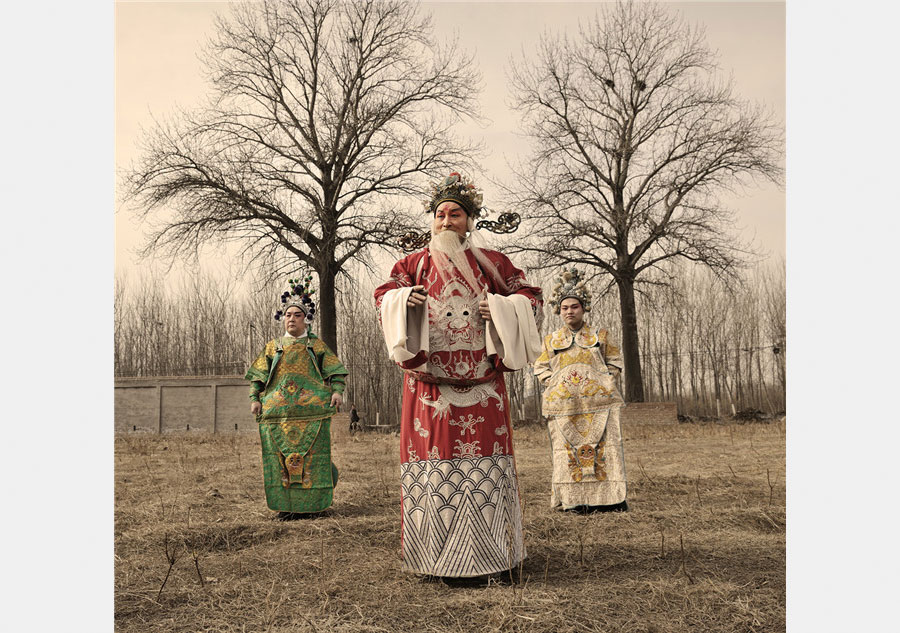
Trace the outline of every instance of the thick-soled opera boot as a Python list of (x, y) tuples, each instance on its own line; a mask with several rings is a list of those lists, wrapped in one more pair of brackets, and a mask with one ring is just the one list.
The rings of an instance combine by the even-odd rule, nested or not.
[(623, 501), (617, 504), (605, 505), (582, 505), (571, 508), (567, 508), (567, 510), (579, 514), (588, 514), (606, 512), (623, 512), (628, 511), (627, 501)]

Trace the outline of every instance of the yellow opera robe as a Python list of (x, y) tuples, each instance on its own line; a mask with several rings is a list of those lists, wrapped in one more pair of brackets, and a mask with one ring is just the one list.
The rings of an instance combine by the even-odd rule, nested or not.
[(579, 331), (573, 333), (566, 325), (543, 339), (541, 356), (534, 362), (534, 372), (544, 388), (542, 413), (548, 418), (552, 463), (550, 507), (568, 509), (580, 506), (599, 506), (619, 504), (626, 498), (626, 474), (620, 420), (620, 410), (624, 402), (616, 386), (614, 372), (621, 372), (622, 360), (619, 348), (609, 342), (607, 329), (595, 330), (585, 323)]

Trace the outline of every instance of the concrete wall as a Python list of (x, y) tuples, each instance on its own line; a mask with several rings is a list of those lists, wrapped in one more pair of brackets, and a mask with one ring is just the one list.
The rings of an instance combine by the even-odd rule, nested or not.
[[(206, 376), (192, 377), (116, 378), (114, 391), (115, 427), (116, 432), (147, 432), (158, 433), (181, 432), (227, 432), (256, 431), (256, 421), (249, 409), (249, 383), (240, 376)], [(621, 412), (624, 424), (677, 424), (677, 408), (675, 402), (649, 402), (645, 403), (628, 403)], [(332, 426), (341, 427), (349, 423), (342, 419)]]
[(116, 378), (114, 392), (115, 430), (123, 432), (144, 432), (165, 433), (177, 431), (186, 432), (220, 432), (253, 431), (257, 428), (255, 418), (250, 412), (249, 383), (239, 376), (205, 376), (191, 377)]

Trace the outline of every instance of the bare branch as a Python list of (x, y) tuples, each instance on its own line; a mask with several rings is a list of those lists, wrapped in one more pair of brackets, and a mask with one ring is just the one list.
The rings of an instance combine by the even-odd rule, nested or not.
[[(466, 167), (476, 147), (453, 138), (453, 122), (473, 114), (481, 76), (473, 68), (472, 54), (438, 41), (429, 17), (420, 14), (418, 3), (401, 0), (269, 0), (232, 5), (229, 17), (220, 17), (203, 58), (212, 89), (208, 105), (191, 112), (180, 112), (145, 135), (141, 160), (125, 175), (125, 200), (137, 207), (151, 229), (143, 253), (194, 258), (204, 245), (237, 242), (246, 264), (274, 264), (282, 255), (313, 268), (319, 276), (324, 341), (336, 348), (334, 281), (349, 261), (362, 257), (370, 247), (383, 248), (391, 231), (411, 224), (408, 214), (396, 214), (397, 198), (423, 190), (425, 180), (445, 175), (449, 169)], [(277, 263), (278, 271), (291, 267)]]
[[(573, 37), (544, 37), (535, 56), (516, 61), (510, 71), (514, 104), (534, 145), (529, 158), (513, 168), (514, 182), (504, 187), (509, 206), (523, 209), (525, 235), (510, 250), (532, 256), (532, 262), (547, 265), (582, 265), (610, 276), (620, 289), (626, 386), (633, 396), (641, 393), (638, 348), (637, 321), (633, 312), (635, 283), (677, 259), (699, 263), (730, 284), (756, 253), (733, 236), (734, 214), (720, 203), (720, 195), (760, 179), (782, 182), (783, 128), (765, 109), (737, 98), (732, 85), (718, 77), (715, 58), (706, 45), (703, 29), (689, 25), (663, 5), (650, 2), (621, 1), (603, 9)], [(665, 283), (665, 274), (648, 280), (652, 284)]]

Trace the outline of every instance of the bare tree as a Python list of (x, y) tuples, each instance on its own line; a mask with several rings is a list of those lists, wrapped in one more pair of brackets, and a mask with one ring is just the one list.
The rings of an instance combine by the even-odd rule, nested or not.
[(635, 297), (635, 282), (667, 283), (665, 271), (670, 260), (680, 258), (702, 263), (723, 278), (734, 277), (751, 250), (732, 235), (733, 213), (720, 204), (719, 196), (758, 177), (780, 182), (783, 130), (765, 109), (736, 98), (732, 84), (718, 78), (714, 55), (706, 48), (704, 32), (657, 4), (622, 2), (600, 12), (592, 23), (581, 27), (576, 38), (544, 36), (534, 60), (523, 59), (511, 69), (514, 103), (536, 148), (527, 161), (515, 168), (515, 183), (506, 189), (513, 203), (530, 211), (522, 224), (531, 240), (516, 243), (513, 252), (533, 253), (539, 266), (579, 264), (608, 279), (618, 288), (627, 401), (644, 400)]
[(181, 111), (173, 121), (161, 122), (144, 137), (142, 159), (126, 173), (125, 200), (137, 204), (141, 218), (155, 220), (144, 253), (196, 257), (205, 244), (239, 243), (241, 257), (268, 270), (270, 277), (290, 275), (305, 265), (318, 273), (322, 339), (336, 350), (335, 281), (347, 263), (410, 225), (400, 211), (402, 196), (420, 191), (422, 178), (443, 175), (452, 166), (467, 165), (473, 148), (458, 143), (449, 132), (456, 119), (472, 113), (480, 82), (469, 55), (457, 51), (455, 43), (437, 45), (430, 18), (419, 15), (416, 3), (399, 0), (267, 0), (233, 6), (229, 20), (219, 17), (204, 59), (213, 90), (209, 103), (195, 112)]

